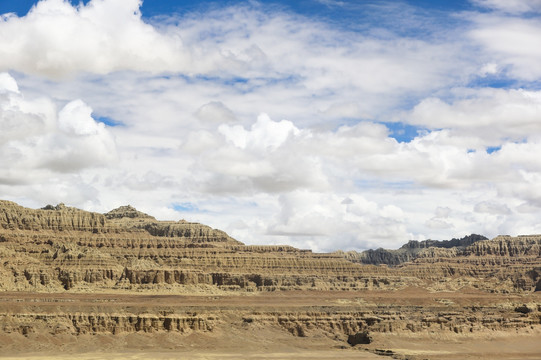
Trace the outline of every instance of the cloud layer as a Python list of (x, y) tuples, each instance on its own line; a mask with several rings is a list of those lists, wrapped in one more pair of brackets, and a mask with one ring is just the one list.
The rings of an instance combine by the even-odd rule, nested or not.
[[(0, 94), (0, 196), (35, 207), (60, 201), (102, 213), (127, 202), (162, 219), (186, 218), (219, 227), (246, 243), (285, 243), (316, 250), (396, 247), (410, 239), (449, 238), (476, 232), (488, 235), (541, 232), (536, 220), (541, 212), (541, 127), (540, 56), (537, 49), (539, 4), (535, 1), (472, 0), (473, 11), (451, 13), (433, 26), (430, 18), (443, 15), (403, 4), (388, 3), (370, 8), (371, 14), (394, 24), (386, 29), (375, 21), (360, 28), (342, 27), (319, 18), (257, 3), (222, 6), (190, 13), (143, 19), (138, 0), (95, 0), (76, 6), (62, 0), (42, 0), (24, 17), (5, 13), (0, 20)], [(358, 9), (357, 5), (345, 1), (337, 8)]]

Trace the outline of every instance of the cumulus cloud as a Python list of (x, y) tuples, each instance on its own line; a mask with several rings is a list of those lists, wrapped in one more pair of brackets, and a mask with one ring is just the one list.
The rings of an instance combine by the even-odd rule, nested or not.
[(7, 73), (0, 73), (0, 92), (3, 93), (8, 93), (10, 92), (15, 93), (19, 93), (19, 90), (16, 81)]
[[(481, 56), (499, 68), (506, 69), (506, 73), (512, 78), (528, 81), (537, 80), (541, 77), (541, 50), (538, 44), (538, 35), (541, 30), (541, 26), (537, 17), (510, 17), (499, 14), (490, 13), (488, 14), (477, 14), (470, 17), (474, 25), (468, 34), (471, 39), (482, 48)], [(541, 2), (536, 2), (534, 7), (537, 11), (541, 10)]]
[[(286, 120), (274, 121), (266, 114), (261, 114), (248, 130), (240, 125), (221, 124), (217, 130), (222, 139), (214, 137), (215, 143), (202, 152), (198, 153), (199, 157), (197, 162), (193, 164), (192, 171), (199, 174), (197, 182), (205, 191), (215, 193), (232, 193), (241, 194), (262, 191), (274, 193), (292, 190), (304, 187), (321, 189), (327, 186), (326, 176), (322, 173), (321, 164), (317, 158), (311, 158), (302, 153), (295, 153), (296, 139), (304, 134), (291, 122)], [(204, 134), (197, 132), (192, 135), (197, 137)], [(310, 136), (308, 131), (305, 136)]]
[[(124, 70), (159, 72), (181, 72), (189, 75), (206, 74), (235, 81), (238, 76), (245, 81), (233, 84), (243, 90), (260, 86), (268, 81), (277, 82), (298, 83), (316, 94), (327, 93), (332, 89), (350, 88), (354, 93), (341, 93), (350, 99), (356, 99), (355, 89), (370, 93), (384, 93), (423, 92), (437, 84), (453, 83), (461, 76), (463, 60), (456, 56), (456, 44), (432, 43), (414, 39), (392, 37), (383, 39), (376, 39), (354, 33), (340, 32), (325, 24), (301, 17), (264, 9), (262, 5), (228, 7), (206, 13), (203, 17), (170, 18), (166, 23), (144, 23), (139, 10), (140, 0), (95, 0), (76, 6), (62, 0), (42, 0), (23, 17), (7, 16), (0, 23), (0, 68), (9, 69), (56, 78), (83, 72), (103, 74)], [(370, 103), (389, 101), (378, 97), (358, 103), (361, 113), (370, 113)], [(336, 99), (337, 104), (344, 103), (344, 99)], [(450, 57), (456, 58), (454, 62), (446, 61)], [(357, 69), (352, 72), (345, 69)]]
[(95, 0), (73, 7), (70, 2), (62, 0), (43, 0), (34, 5), (26, 16), (18, 17), (12, 14), (0, 19), (0, 68), (17, 70), (35, 74), (42, 74), (52, 77), (60, 77), (80, 71), (88, 71), (103, 74), (126, 68), (145, 71), (160, 71), (183, 68), (188, 60), (181, 51), (182, 43), (179, 38), (165, 37), (159, 33), (151, 26), (142, 22), (139, 8), (142, 0)]
[[(143, 211), (171, 220), (185, 218), (223, 229), (247, 243), (287, 243), (316, 250), (397, 247), (410, 239), (459, 237), (475, 232), (494, 237), (499, 232), (538, 232), (537, 218), (541, 207), (541, 165), (540, 91), (527, 83), (539, 79), (539, 64), (535, 2), (479, 0), (477, 4), (497, 11), (469, 12), (434, 26), (403, 18), (403, 4), (395, 5), (393, 14), (379, 13), (397, 24), (390, 30), (368, 23), (370, 29), (350, 30), (254, 2), (241, 6), (216, 7), (208, 11), (143, 20), (136, 0), (94, 0), (75, 6), (60, 0), (42, 0), (26, 16), (4, 15), (0, 21), (0, 69), (13, 69), (12, 76), (0, 73), (0, 196), (37, 206), (60, 201), (102, 213), (129, 202)], [(415, 136), (397, 142), (388, 121), (405, 122), (417, 131)], [(493, 79), (524, 83), (524, 88), (490, 88)], [(111, 128), (95, 120), (101, 117), (123, 125)], [(401, 34), (403, 28), (416, 30)]]
[[(334, 131), (318, 131), (296, 128), (292, 123), (284, 121), (276, 122), (265, 116), (261, 116), (248, 130), (239, 125), (223, 125), (218, 128), (225, 141), (214, 138), (215, 144), (211, 150), (206, 149), (192, 169), (200, 174), (198, 182), (208, 191), (243, 194), (256, 191), (284, 192), (310, 188), (319, 191), (348, 188), (354, 190), (361, 184), (378, 184), (380, 176), (390, 183), (419, 185), (440, 188), (470, 190), (482, 186), (495, 186), (502, 192), (508, 185), (522, 179), (521, 168), (536, 172), (541, 170), (540, 163), (535, 155), (540, 144), (535, 139), (528, 142), (506, 143), (496, 152), (488, 153), (485, 147), (488, 142), (480, 137), (457, 135), (448, 130), (433, 131), (419, 136), (408, 143), (400, 143), (389, 137), (389, 130), (381, 124), (365, 122), (352, 126), (344, 126)], [(436, 216), (443, 218), (451, 215), (451, 210), (446, 207), (439, 207)], [(274, 133), (271, 144), (267, 140), (267, 135)]]
[(500, 72), (501, 70), (498, 64), (492, 63), (485, 63), (479, 71), (479, 75), (482, 77), (486, 77), (487, 76), (496, 74)]
[[(116, 158), (116, 148), (114, 139), (102, 123), (97, 123), (91, 116), (92, 109), (79, 99), (68, 103), (58, 112), (50, 99), (44, 99), (26, 100), (18, 90), (15, 80), (4, 72), (0, 77), (2, 81), (0, 91), (0, 146), (1, 161), (0, 166), (7, 175), (4, 181), (37, 181), (42, 177), (44, 172), (73, 172), (89, 167), (106, 165)], [(37, 177), (28, 174), (42, 174)]]
[(221, 125), (218, 129), (225, 137), (229, 141), (239, 148), (243, 149), (248, 148), (261, 151), (268, 150), (274, 150), (280, 146), (291, 137), (298, 135), (300, 131), (292, 122), (285, 120), (278, 122), (272, 121), (267, 114), (261, 114), (248, 132), (242, 126), (238, 125), (233, 126), (225, 125)]
[(346, 247), (368, 247), (393, 246), (391, 238), (408, 238), (402, 210), (396, 206), (392, 205), (381, 206), (353, 193), (350, 197), (351, 203), (344, 204), (342, 198), (333, 194), (315, 193), (300, 190), (279, 196), (280, 211), (268, 228), (267, 233), (271, 235), (286, 236), (293, 236), (305, 247), (314, 249), (318, 251), (328, 251), (332, 249), (335, 242), (339, 241)]
[(449, 129), (455, 134), (463, 136), (473, 133), (486, 146), (498, 145), (505, 140), (519, 141), (534, 136), (541, 131), (541, 92), (518, 89), (504, 89), (485, 88), (476, 90), (457, 90), (456, 98), (450, 104), (438, 98), (427, 98), (414, 107), (409, 117), (409, 123), (432, 129)]
[(81, 100), (76, 100), (69, 103), (63, 108), (61, 110), (58, 115), (58, 128), (65, 133), (80, 136), (99, 134), (104, 128), (104, 124), (95, 122), (91, 117), (92, 109)]

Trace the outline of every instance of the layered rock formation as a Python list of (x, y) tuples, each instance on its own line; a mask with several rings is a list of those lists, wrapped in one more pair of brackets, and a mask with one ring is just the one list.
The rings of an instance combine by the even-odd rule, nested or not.
[(393, 333), (462, 334), (491, 331), (532, 331), (541, 327), (541, 235), (511, 237), (503, 235), (489, 241), (476, 235), (447, 242), (432, 241), (410, 242), (395, 251), (317, 253), (288, 246), (246, 246), (221, 231), (189, 221), (160, 221), (129, 206), (124, 206), (104, 214), (88, 212), (60, 204), (35, 210), (22, 207), (10, 201), (0, 201), (0, 336), (20, 336), (38, 341), (43, 334), (50, 337), (142, 333), (220, 333), (232, 328), (247, 333), (255, 329), (277, 329), (298, 337), (323, 336), (353, 346), (368, 345), (381, 334)]
[[(385, 336), (405, 337), (410, 341), (423, 336), (433, 340), (452, 339), (463, 342), (466, 336), (476, 339), (490, 337), (497, 333), (523, 334), (537, 334), (541, 328), (541, 298), (532, 294), (525, 296), (488, 295), (480, 292), (454, 293), (432, 293), (408, 289), (395, 291), (341, 292), (315, 291), (303, 292), (274, 292), (253, 296), (223, 295), (176, 295), (110, 294), (93, 295), (68, 293), (58, 294), (0, 293), (0, 341), (5, 344), (3, 350), (15, 350), (10, 344), (20, 344), (23, 338), (30, 340), (24, 345), (32, 349), (43, 347), (45, 342), (52, 343), (59, 340), (74, 344), (105, 336), (111, 342), (133, 335), (158, 337), (165, 334), (177, 334), (177, 346), (193, 341), (195, 335), (203, 335), (214, 347), (224, 341), (235, 341), (240, 345), (244, 341), (251, 341), (255, 333), (265, 329), (264, 336), (279, 337), (281, 332), (295, 338), (326, 339), (330, 347), (360, 346), (376, 353), (381, 350)], [(394, 352), (386, 350), (388, 356)], [(233, 340), (228, 334), (235, 334)], [(409, 355), (407, 359), (417, 359)], [(539, 341), (534, 335), (533, 341)]]
[(37, 210), (27, 209), (10, 202), (2, 202), (0, 210), (0, 254), (5, 259), (1, 267), (0, 289), (41, 291), (136, 290), (182, 291), (185, 285), (213, 286), (223, 290), (278, 290), (315, 288), (328, 289), (395, 288), (405, 285), (408, 280), (384, 268), (359, 266), (334, 254), (317, 254), (287, 246), (246, 246), (221, 231), (199, 224), (182, 221), (177, 222), (159, 221), (128, 206), (113, 210), (105, 215), (87, 212), (61, 205)]
[(457, 248), (443, 249), (429, 248), (422, 251), (414, 261), (400, 265), (397, 270), (405, 274), (415, 274), (430, 283), (429, 287), (433, 289), (442, 290), (446, 289), (455, 290), (466, 285), (492, 292), (525, 292), (538, 291), (541, 287), (541, 236), (537, 235), (529, 236), (522, 235), (517, 237), (505, 236), (499, 236), (491, 240), (477, 242), (463, 249)]
[[(124, 206), (103, 215), (60, 205), (35, 210), (25, 208), (8, 201), (0, 201), (0, 255), (3, 260), (0, 266), (0, 289), (41, 291), (140, 290), (181, 291), (185, 285), (217, 287), (222, 290), (264, 291), (300, 289), (354, 290), (365, 289), (396, 289), (408, 286), (420, 286), (436, 289), (454, 289), (467, 286), (493, 291), (513, 292), (520, 291), (538, 291), (541, 287), (541, 236), (498, 237), (489, 241), (478, 235), (447, 241), (409, 242), (398, 250), (383, 250), (326, 254), (319, 254), (286, 246), (246, 246), (230, 237), (224, 232), (204, 225), (184, 221), (160, 221), (129, 206)], [(393, 265), (393, 267), (365, 265), (366, 262)]]
[(447, 249), (454, 248), (459, 251), (457, 254), (462, 250), (476, 242), (489, 239), (481, 235), (472, 234), (459, 239), (445, 240), (441, 241), (437, 240), (430, 240), (418, 241), (412, 240), (405, 244), (400, 248), (396, 250), (391, 250), (380, 248), (373, 250), (372, 249), (361, 252), (351, 251), (347, 252), (337, 251), (338, 254), (353, 262), (364, 264), (396, 266), (406, 262), (410, 262), (419, 257), (425, 256), (427, 252), (422, 250), (432, 248), (445, 248)]

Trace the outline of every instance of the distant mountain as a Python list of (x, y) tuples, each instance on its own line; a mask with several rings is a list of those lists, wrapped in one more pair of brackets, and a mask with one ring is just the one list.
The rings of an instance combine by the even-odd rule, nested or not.
[(391, 250), (380, 248), (373, 250), (372, 249), (361, 252), (352, 251), (346, 252), (337, 252), (347, 259), (353, 262), (364, 264), (378, 265), (383, 264), (390, 266), (397, 266), (403, 263), (412, 261), (418, 257), (422, 250), (433, 247), (438, 248), (444, 248), (448, 249), (453, 248), (463, 249), (479, 241), (488, 240), (484, 235), (472, 234), (459, 239), (454, 238), (450, 240), (428, 240), (420, 241), (412, 240), (402, 246), (396, 250)]
[(412, 249), (434, 247), (442, 248), (465, 247), (471, 245), (477, 241), (488, 240), (488, 238), (482, 235), (472, 234), (459, 239), (455, 238), (448, 240), (427, 240), (421, 241), (411, 240), (407, 243), (402, 246), (401, 249)]

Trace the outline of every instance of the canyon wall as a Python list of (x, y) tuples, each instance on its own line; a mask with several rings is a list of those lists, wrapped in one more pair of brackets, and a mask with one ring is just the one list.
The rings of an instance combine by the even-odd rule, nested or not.
[(296, 337), (326, 338), (348, 346), (366, 345), (382, 334), (427, 334), (444, 338), (452, 335), (487, 334), (494, 332), (538, 331), (541, 327), (541, 235), (509, 237), (500, 236), (488, 241), (477, 235), (445, 242), (437, 241), (410, 242), (397, 250), (379, 250), (362, 253), (351, 252), (315, 253), (285, 245), (244, 245), (224, 232), (201, 224), (184, 221), (160, 221), (129, 206), (124, 206), (105, 214), (92, 213), (58, 204), (40, 209), (28, 209), (8, 201), (0, 201), (0, 342), (17, 352), (18, 344), (38, 347), (84, 337), (111, 336), (118, 340), (126, 334), (205, 334), (216, 339), (232, 331), (249, 338), (254, 331), (280, 331)]
[(355, 264), (335, 254), (318, 254), (288, 246), (246, 246), (230, 237), (224, 232), (200, 224), (183, 221), (159, 221), (128, 206), (116, 209), (104, 215), (66, 207), (62, 205), (35, 210), (25, 208), (6, 201), (0, 203), (0, 255), (4, 260), (0, 267), (0, 290), (55, 291), (124, 290), (181, 291), (185, 285), (212, 286), (224, 290), (263, 291), (295, 289), (333, 289), (396, 288), (406, 285), (410, 280), (386, 268)]
[[(508, 292), (537, 291), (541, 290), (541, 236), (500, 236), (490, 241), (477, 235), (445, 242), (429, 241), (408, 243), (398, 250), (382, 252), (375, 256), (373, 252), (357, 253), (353, 252), (317, 253), (288, 246), (247, 246), (235, 240), (222, 231), (200, 224), (184, 221), (160, 221), (129, 206), (124, 206), (105, 214), (94, 213), (60, 205), (35, 210), (22, 207), (12, 202), (0, 201), (0, 255), (3, 260), (0, 266), (0, 290), (58, 291), (125, 290), (181, 291), (185, 285), (216, 287), (223, 290), (266, 291), (301, 289), (344, 290), (377, 289), (397, 289), (409, 286), (420, 286), (436, 289), (454, 289), (466, 286), (492, 291)], [(380, 261), (383, 265), (362, 264), (368, 260), (373, 263)], [(384, 254), (395, 254), (391, 258)]]

